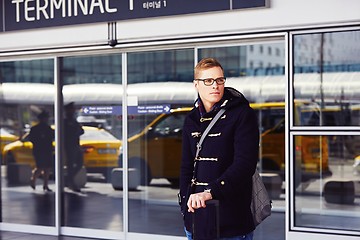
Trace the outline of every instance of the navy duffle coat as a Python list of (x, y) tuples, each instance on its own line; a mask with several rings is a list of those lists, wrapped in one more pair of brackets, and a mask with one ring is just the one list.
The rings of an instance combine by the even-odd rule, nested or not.
[[(212, 128), (204, 140), (197, 164), (196, 181), (207, 184), (207, 186), (199, 184), (194, 191), (200, 192), (210, 188), (213, 199), (219, 200), (220, 237), (230, 237), (244, 235), (251, 232), (255, 229), (250, 208), (252, 192), (252, 176), (256, 168), (258, 159), (259, 143), (259, 135), (258, 122), (256, 114), (242, 94), (233, 88), (225, 87), (221, 107), (226, 109), (225, 113), (220, 118)], [(184, 223), (187, 230), (192, 232), (193, 220), (192, 214), (187, 211), (188, 190), (193, 176), (195, 153), (196, 155), (196, 144), (206, 128), (219, 109), (206, 113), (201, 117), (198, 107), (196, 106), (185, 119), (183, 131), (183, 137), (182, 158), (180, 180), (180, 199), (181, 211), (184, 217)], [(214, 217), (211, 213), (207, 213), (207, 208), (204, 209), (194, 210), (200, 212), (196, 218), (197, 239), (211, 239), (209, 229), (216, 229), (216, 226), (207, 226), (213, 222), (208, 219)]]

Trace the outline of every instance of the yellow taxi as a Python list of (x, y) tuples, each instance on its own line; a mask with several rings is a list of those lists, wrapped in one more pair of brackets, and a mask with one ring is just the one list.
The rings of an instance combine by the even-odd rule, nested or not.
[(2, 154), (5, 145), (6, 145), (12, 142), (17, 140), (18, 138), (17, 136), (10, 133), (10, 132), (3, 128), (0, 128), (0, 151)]
[[(122, 142), (106, 130), (101, 128), (87, 126), (83, 126), (84, 134), (80, 136), (80, 145), (84, 154), (84, 165), (88, 173), (102, 173), (106, 178), (109, 177), (112, 169), (118, 166), (119, 148)], [(3, 158), (5, 163), (20, 163), (29, 164), (32, 168), (36, 165), (32, 153), (32, 148), (33, 146), (28, 137), (28, 133), (26, 133), (20, 139), (8, 144), (4, 146), (3, 152)]]
[[(176, 109), (171, 109), (170, 114), (163, 113), (158, 116), (139, 133), (132, 136), (128, 139), (128, 167), (140, 170), (141, 184), (145, 185), (149, 184), (152, 178), (167, 178), (172, 184), (176, 185), (178, 182), (181, 160), (182, 128), (186, 116), (192, 108), (180, 108)], [(120, 157), (119, 165), (121, 166), (122, 155)]]
[[(192, 108), (184, 107), (185, 108), (172, 109), (169, 114), (162, 113), (150, 123), (139, 133), (132, 136), (128, 139), (128, 167), (138, 169), (141, 177), (141, 184), (149, 184), (152, 178), (166, 178), (174, 185), (178, 184), (181, 161), (182, 129), (185, 117)], [(279, 173), (284, 179), (285, 163), (285, 103), (252, 103), (251, 105), (257, 114), (260, 122), (261, 139), (259, 160), (263, 171)], [(301, 176), (301, 181), (307, 181), (317, 177), (320, 170), (324, 176), (331, 176), (331, 172), (328, 165), (328, 146), (327, 139), (314, 136), (296, 136), (296, 159), (301, 167), (302, 171)], [(120, 154), (119, 164), (121, 167), (122, 157)]]

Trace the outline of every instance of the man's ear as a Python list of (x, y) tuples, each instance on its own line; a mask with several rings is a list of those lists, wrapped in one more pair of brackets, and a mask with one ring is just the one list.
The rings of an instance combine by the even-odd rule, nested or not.
[(193, 83), (195, 88), (197, 88), (198, 84), (198, 81), (195, 81), (194, 79)]

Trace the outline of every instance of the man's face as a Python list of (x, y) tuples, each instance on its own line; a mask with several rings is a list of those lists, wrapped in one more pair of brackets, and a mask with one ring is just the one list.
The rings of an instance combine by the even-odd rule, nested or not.
[[(199, 81), (195, 80), (194, 85), (197, 90), (204, 105), (206, 111), (208, 112), (214, 104), (220, 101), (223, 96), (224, 92), (224, 84), (220, 85), (218, 85), (215, 80), (212, 85), (208, 86), (205, 85), (203, 81)], [(219, 67), (214, 67), (204, 70), (200, 71), (197, 77), (195, 78), (200, 79), (212, 78), (215, 79), (220, 77), (224, 77), (223, 70)]]

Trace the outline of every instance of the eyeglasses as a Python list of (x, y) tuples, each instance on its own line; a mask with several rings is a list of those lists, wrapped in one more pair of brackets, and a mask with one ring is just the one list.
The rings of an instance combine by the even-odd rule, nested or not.
[(194, 79), (198, 81), (203, 81), (206, 86), (210, 86), (213, 85), (213, 84), (216, 80), (217, 85), (223, 85), (225, 83), (226, 79), (225, 77), (221, 77), (214, 79), (214, 78), (198, 79)]

